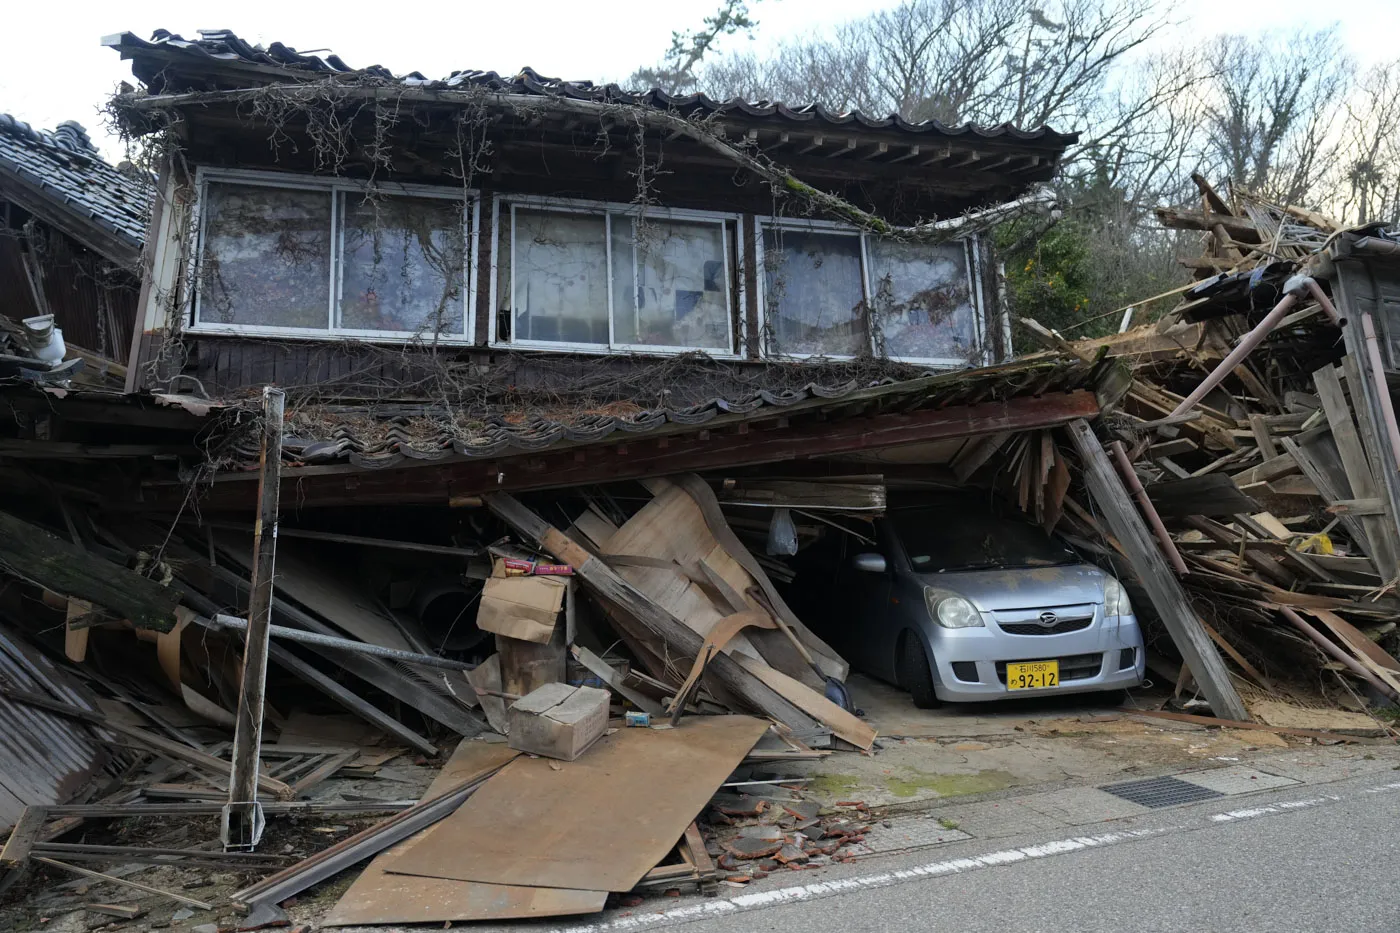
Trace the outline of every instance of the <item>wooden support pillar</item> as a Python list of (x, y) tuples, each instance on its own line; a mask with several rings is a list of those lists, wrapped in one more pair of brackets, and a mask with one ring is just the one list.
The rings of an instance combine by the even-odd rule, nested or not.
[(1217, 717), (1249, 722), (1249, 713), (1233, 686), (1228, 671), (1200, 621), (1191, 609), (1185, 592), (1151, 535), (1087, 420), (1079, 419), (1070, 423), (1068, 431), (1081, 459), (1086, 486), (1106, 521), (1108, 531), (1115, 537)]
[(225, 849), (252, 848), (260, 841), (263, 825), (262, 812), (256, 798), (269, 650), (279, 499), (285, 395), (281, 390), (265, 385), (263, 392), (263, 427), (258, 496), (258, 512), (254, 533), (254, 550), (242, 680), (237, 710), (228, 803), (223, 812), (221, 835)]

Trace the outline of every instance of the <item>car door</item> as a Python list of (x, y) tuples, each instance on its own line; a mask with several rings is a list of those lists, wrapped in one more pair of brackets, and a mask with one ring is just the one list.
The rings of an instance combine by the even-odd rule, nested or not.
[[(842, 594), (842, 613), (846, 620), (846, 658), (855, 667), (873, 676), (892, 682), (894, 678), (892, 658), (894, 638), (889, 634), (895, 562), (895, 555), (888, 536), (891, 530), (882, 518), (876, 522), (876, 540), (873, 545), (846, 535), (846, 558), (840, 563), (838, 591)], [(857, 557), (876, 553), (885, 559), (885, 569), (879, 572), (857, 567)]]

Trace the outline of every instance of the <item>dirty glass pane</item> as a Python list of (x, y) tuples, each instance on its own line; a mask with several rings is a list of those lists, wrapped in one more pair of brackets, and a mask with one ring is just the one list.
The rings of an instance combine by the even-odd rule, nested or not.
[(774, 350), (783, 355), (853, 356), (862, 351), (865, 339), (862, 321), (863, 299), (860, 240), (858, 236), (768, 228), (764, 232), (765, 312)]
[(731, 336), (729, 289), (725, 268), (723, 227), (714, 223), (644, 219), (613, 215), (613, 257), (614, 335), (617, 343), (622, 344), (730, 350)]
[(604, 216), (556, 212), (516, 207), (514, 227), (514, 317), (513, 340), (602, 344), (608, 344), (608, 269)]
[(886, 357), (925, 360), (952, 360), (972, 362), (977, 352), (976, 319), (971, 294), (965, 246), (959, 242), (932, 246), (871, 238), (867, 242), (877, 344), (882, 339)]
[(205, 223), (198, 282), (198, 316), (201, 323), (233, 324), (326, 329), (329, 317), (331, 242), (331, 194), (324, 192), (210, 182), (201, 205)]
[(342, 279), (338, 326), (348, 329), (412, 333), (430, 336), (440, 334), (461, 335), (464, 331), (464, 275), (466, 251), (463, 202), (448, 199), (378, 196), (368, 200), (361, 194), (344, 194), (341, 201), (342, 245)]

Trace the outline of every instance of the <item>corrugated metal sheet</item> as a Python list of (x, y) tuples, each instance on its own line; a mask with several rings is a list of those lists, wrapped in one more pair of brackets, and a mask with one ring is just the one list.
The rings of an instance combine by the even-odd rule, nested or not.
[(1077, 140), (1077, 134), (1061, 134), (1045, 126), (1028, 130), (1011, 126), (948, 125), (938, 121), (910, 122), (897, 115), (873, 116), (858, 111), (836, 112), (819, 105), (790, 105), (779, 102), (751, 101), (736, 97), (719, 102), (703, 94), (673, 95), (659, 88), (630, 92), (615, 84), (597, 85), (590, 81), (569, 81), (546, 77), (527, 67), (508, 77), (492, 71), (461, 70), (442, 80), (429, 79), (417, 71), (399, 77), (380, 65), (354, 69), (336, 55), (305, 55), (278, 41), (265, 46), (248, 43), (229, 30), (201, 30), (199, 39), (189, 39), (159, 28), (148, 41), (128, 32), (104, 38), (103, 43), (134, 59), (133, 72), (156, 94), (186, 89), (174, 86), (161, 58), (154, 56), (142, 63), (142, 53), (175, 53), (193, 64), (199, 62), (214, 70), (222, 63), (252, 65), (284, 71), (290, 81), (306, 75), (351, 75), (398, 81), (413, 86), (446, 88), (471, 86), (504, 92), (643, 105), (695, 115), (740, 115), (798, 124), (845, 126), (854, 124), (871, 129), (892, 129), (910, 134), (946, 137), (1007, 138), (1063, 147)]
[[(86, 787), (108, 760), (108, 752), (87, 726), (0, 696), (0, 831), (12, 826), (25, 805), (64, 803)], [(15, 631), (0, 625), (0, 682), (15, 689), (48, 695), (64, 703), (95, 711), (95, 702), (81, 685), (32, 648), (22, 642)]]

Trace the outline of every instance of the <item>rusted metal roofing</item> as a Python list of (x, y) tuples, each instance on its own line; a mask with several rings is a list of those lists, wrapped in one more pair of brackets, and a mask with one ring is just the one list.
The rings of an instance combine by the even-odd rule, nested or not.
[[(0, 832), (14, 824), (25, 806), (64, 803), (87, 786), (108, 760), (108, 753), (86, 725), (0, 696)], [(97, 707), (88, 693), (44, 656), (23, 642), (14, 631), (0, 624), (0, 683), (13, 689), (45, 695), (72, 706), (96, 711)]]
[[(133, 171), (130, 175), (105, 162), (81, 125), (68, 120), (51, 131), (39, 131), (7, 114), (0, 114), (0, 188), (15, 196), (26, 210), (52, 220), (37, 200), (50, 202), (68, 216), (75, 215), (125, 246), (127, 254), (140, 254), (153, 195), (153, 186)], [(125, 263), (130, 256), (111, 257)], [(10, 190), (17, 185), (23, 190)]]
[[(480, 87), (499, 92), (589, 100), (594, 102), (636, 104), (700, 116), (744, 116), (791, 124), (893, 130), (908, 134), (955, 138), (1003, 139), (1039, 143), (1062, 149), (1077, 140), (1077, 134), (1060, 133), (1046, 126), (1026, 130), (1007, 123), (994, 126), (949, 125), (936, 120), (911, 122), (898, 115), (875, 116), (856, 111), (838, 112), (817, 104), (800, 105), (735, 98), (717, 101), (704, 94), (673, 95), (659, 88), (631, 92), (614, 83), (599, 85), (589, 81), (569, 81), (543, 76), (529, 67), (507, 77), (492, 71), (460, 70), (443, 79), (430, 79), (418, 72), (397, 76), (380, 65), (354, 69), (334, 54), (304, 54), (278, 41), (265, 46), (250, 44), (229, 30), (199, 30), (199, 39), (188, 39), (160, 28), (147, 41), (128, 31), (104, 38), (103, 43), (136, 60), (135, 73), (154, 94), (185, 89), (166, 86), (171, 79), (160, 60), (173, 55), (191, 64), (242, 66), (252, 66), (265, 76), (293, 80), (304, 77), (337, 76), (372, 78), (431, 88)], [(153, 60), (142, 64), (143, 55)]]

